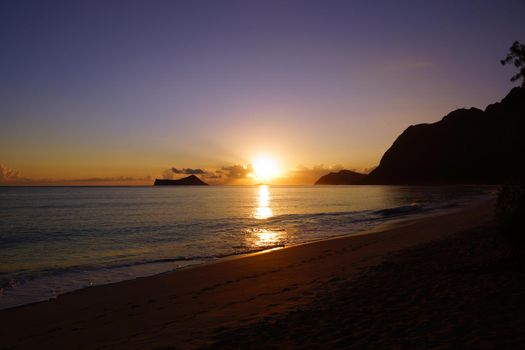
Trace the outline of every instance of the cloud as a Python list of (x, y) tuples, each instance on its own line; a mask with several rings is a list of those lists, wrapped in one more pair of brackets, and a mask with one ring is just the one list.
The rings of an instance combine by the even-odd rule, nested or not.
[(151, 176), (137, 177), (124, 176), (114, 177), (91, 177), (71, 179), (49, 178), (28, 178), (19, 176), (19, 171), (14, 170), (0, 164), (0, 184), (17, 185), (94, 185), (129, 184), (127, 185), (150, 183), (152, 179)]
[(414, 71), (431, 69), (435, 67), (435, 63), (427, 60), (408, 59), (406, 60), (394, 61), (386, 65), (386, 70), (391, 71)]
[(17, 171), (13, 169), (11, 169), (6, 166), (2, 164), (0, 164), (0, 183), (4, 182), (8, 182), (15, 181), (19, 180), (19, 171)]
[(59, 182), (76, 183), (74, 182), (81, 183), (88, 182), (92, 183), (103, 182), (130, 182), (147, 181), (151, 181), (151, 176), (139, 177), (131, 177), (121, 176), (119, 177), (93, 177), (73, 179), (55, 180), (37, 180), (40, 181)]
[(174, 175), (173, 171), (171, 170), (173, 169), (167, 169), (162, 172), (162, 178), (165, 179), (173, 179)]
[(222, 178), (221, 174), (209, 173), (207, 173), (205, 177), (213, 180), (213, 179), (217, 180)]
[(224, 166), (220, 168), (219, 173), (224, 175), (229, 179), (243, 179), (253, 172), (253, 168), (251, 164), (247, 165), (242, 165)]
[(175, 168), (175, 167), (165, 170), (162, 175), (165, 179), (172, 179), (176, 175), (200, 175), (204, 181), (213, 184), (248, 184), (252, 182), (244, 181), (252, 178), (250, 176), (253, 172), (253, 166), (250, 164), (245, 165), (241, 164), (235, 164), (233, 165), (224, 165), (212, 170), (207, 170), (200, 168)]
[(288, 172), (287, 176), (284, 182), (288, 184), (312, 184), (318, 179), (322, 176), (327, 174), (331, 172), (337, 172), (345, 168), (341, 165), (337, 164), (338, 165), (325, 166), (324, 164), (320, 164), (312, 167), (308, 167), (300, 165), (295, 169)]
[(375, 169), (377, 168), (377, 165), (373, 166), (372, 166), (368, 168), (363, 169), (363, 173), (365, 174), (369, 174), (370, 173)]
[[(200, 175), (201, 179), (209, 184), (220, 185), (248, 185), (256, 182), (252, 175), (254, 171), (252, 164), (236, 164), (232, 165), (224, 165), (214, 169), (211, 169), (171, 168), (164, 171), (163, 177), (167, 179), (172, 179), (176, 173), (178, 175), (185, 174), (193, 174)], [(320, 164), (310, 167), (299, 165), (294, 169), (282, 174), (281, 176), (272, 180), (272, 183), (286, 185), (311, 185), (322, 176), (332, 172), (337, 172), (346, 168), (339, 164), (331, 165)], [(354, 171), (367, 173), (373, 169), (373, 167), (364, 170), (360, 169), (349, 169)]]
[(216, 170), (212, 171), (205, 171), (202, 175), (203, 179), (207, 182), (213, 184), (243, 184), (243, 180), (249, 179), (253, 171), (253, 168), (251, 164), (245, 165), (237, 164), (235, 165), (222, 166)]
[(175, 174), (176, 175), (204, 175), (209, 173), (205, 170), (200, 168), (180, 168), (172, 167), (168, 169), (165, 169), (162, 173), (162, 178), (165, 179), (173, 179)]
[(171, 171), (175, 174), (184, 174), (193, 175), (206, 174), (207, 172), (203, 169), (196, 168), (198, 169), (186, 168), (179, 169), (177, 168), (171, 168)]

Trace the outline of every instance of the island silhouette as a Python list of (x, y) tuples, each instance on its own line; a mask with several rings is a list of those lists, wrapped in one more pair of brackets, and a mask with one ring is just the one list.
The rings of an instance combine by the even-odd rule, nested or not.
[(196, 176), (195, 175), (191, 175), (180, 179), (172, 180), (174, 179), (156, 179), (154, 183), (154, 186), (208, 186), (208, 184), (203, 181)]

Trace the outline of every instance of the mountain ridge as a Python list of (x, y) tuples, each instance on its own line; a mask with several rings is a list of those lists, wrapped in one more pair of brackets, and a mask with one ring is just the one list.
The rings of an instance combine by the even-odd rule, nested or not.
[[(449, 113), (437, 122), (411, 125), (401, 133), (383, 155), (378, 166), (366, 176), (350, 184), (406, 185), (473, 184), (497, 184), (525, 178), (525, 95), (525, 87), (514, 87), (501, 101), (489, 105), (483, 110), (474, 107), (457, 109)], [(324, 184), (337, 184), (333, 172), (318, 179), (315, 184), (322, 180)]]
[(353, 185), (358, 184), (364, 180), (367, 175), (344, 169), (337, 172), (331, 172), (319, 178), (314, 184), (317, 185)]
[(495, 184), (505, 182), (510, 177), (523, 175), (523, 156), (525, 149), (525, 88), (515, 87), (501, 101), (487, 106), (484, 111), (477, 108), (459, 109), (451, 112), (435, 123), (413, 125), (407, 128), (384, 154), (378, 166), (365, 179), (364, 184)]

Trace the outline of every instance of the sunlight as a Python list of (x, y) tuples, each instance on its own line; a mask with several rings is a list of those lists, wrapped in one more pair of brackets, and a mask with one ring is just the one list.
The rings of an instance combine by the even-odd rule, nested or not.
[(261, 181), (268, 181), (273, 178), (278, 176), (280, 172), (277, 162), (273, 158), (266, 156), (260, 156), (255, 159), (252, 163), (253, 169), (253, 176), (256, 180)]
[(262, 219), (266, 219), (274, 215), (269, 205), (270, 201), (270, 193), (267, 185), (261, 185), (259, 187), (258, 196), (257, 194), (258, 205), (255, 210), (254, 214), (254, 218), (262, 220)]
[(276, 230), (260, 228), (256, 228), (252, 229), (246, 229), (246, 242), (248, 246), (256, 248), (272, 249), (273, 248), (284, 247), (287, 234), (284, 229), (278, 229)]
[(257, 232), (256, 233), (256, 241), (254, 242), (256, 246), (263, 247), (269, 247), (274, 246), (279, 244), (282, 238), (280, 232), (273, 231), (269, 230), (264, 230), (264, 229)]

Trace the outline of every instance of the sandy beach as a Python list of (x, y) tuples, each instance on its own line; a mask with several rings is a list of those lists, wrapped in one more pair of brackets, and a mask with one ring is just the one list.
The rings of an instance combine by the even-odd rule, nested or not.
[[(505, 284), (509, 275), (501, 274), (500, 282), (481, 278), (482, 287), (469, 290), (469, 284), (448, 283), (439, 278), (453, 266), (460, 281), (470, 277), (467, 266), (484, 265), (494, 256), (488, 247), (493, 243), (493, 202), (483, 202), (444, 213), (429, 215), (382, 227), (371, 233), (317, 242), (235, 259), (226, 260), (154, 276), (108, 285), (92, 287), (62, 295), (53, 300), (0, 311), (1, 349), (51, 348), (56, 349), (178, 349), (210, 347), (311, 348), (362, 348), (373, 344), (390, 348), (435, 348), (453, 346), (432, 343), (433, 338), (454, 334), (456, 340), (464, 332), (474, 334), (476, 329), (492, 329), (485, 340), (475, 336), (470, 345), (490, 348), (490, 335), (497, 336), (490, 323), (484, 324), (484, 302), (474, 311), (468, 304), (461, 304), (461, 293), (477, 294), (488, 290), (489, 296), (494, 283)], [(498, 311), (494, 309), (487, 320), (497, 321)], [(516, 339), (506, 327), (510, 346)], [(456, 297), (458, 301), (452, 310), (445, 309)], [(515, 320), (524, 327), (523, 318)], [(459, 322), (474, 319), (477, 323)], [(513, 314), (504, 314), (509, 320)]]
[(525, 350), (525, 25), (525, 1), (284, 1), (280, 0), (116, 1), (0, 1), (0, 269), (0, 350), (29, 349), (75, 350), (312, 349), (466, 349)]

